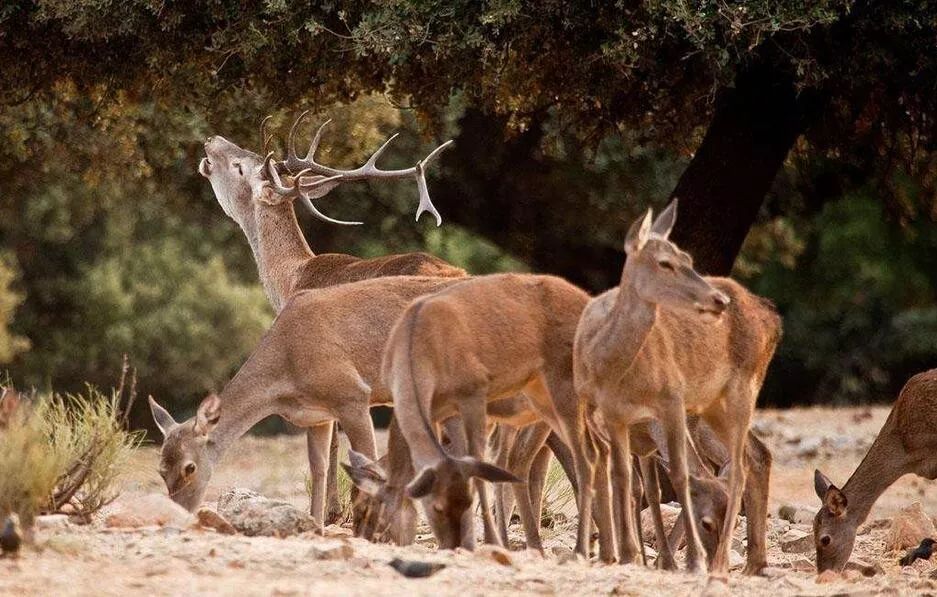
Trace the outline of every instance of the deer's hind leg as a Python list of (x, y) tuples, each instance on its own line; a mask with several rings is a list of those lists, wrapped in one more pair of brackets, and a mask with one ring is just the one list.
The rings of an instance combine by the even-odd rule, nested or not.
[[(508, 542), (507, 530), (509, 526), (514, 507), (514, 492), (503, 484), (496, 484), (494, 489), (495, 501), (495, 516), (502, 542), (506, 546)], [(501, 424), (497, 426), (496, 437), (497, 452), (495, 458), (495, 465), (510, 471), (510, 460), (518, 435), (518, 429), (511, 425)]]
[[(459, 411), (461, 415), (468, 444), (468, 454), (478, 460), (485, 460), (487, 444), (487, 432), (486, 391), (482, 391), (459, 400)], [(479, 478), (473, 478), (481, 509), (485, 533), (485, 541), (489, 543), (503, 547), (500, 535), (497, 531), (490, 503), (486, 482)], [(471, 543), (467, 543), (468, 538), (463, 536), (463, 547), (474, 548), (474, 537), (471, 538)]]
[(327, 494), (327, 478), (329, 474), (329, 449), (333, 436), (333, 421), (328, 421), (307, 429), (307, 453), (310, 469), (310, 484), (311, 488), (310, 505), (310, 515), (316, 522), (324, 527), (326, 523), (325, 519)]
[(515, 499), (523, 524), (528, 548), (542, 551), (542, 546), (539, 529), (539, 508), (535, 507), (531, 494), (530, 487), (531, 468), (543, 447), (547, 437), (551, 431), (548, 425), (541, 423), (534, 423), (524, 428), (520, 433), (512, 451), (508, 469), (516, 476), (526, 481), (513, 484)]

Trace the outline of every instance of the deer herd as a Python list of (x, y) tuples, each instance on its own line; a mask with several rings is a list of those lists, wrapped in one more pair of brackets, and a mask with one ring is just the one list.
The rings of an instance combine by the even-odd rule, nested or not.
[[(687, 570), (727, 576), (731, 539), (741, 508), (747, 516), (747, 574), (758, 574), (767, 566), (766, 533), (771, 452), (749, 431), (756, 400), (781, 334), (781, 321), (772, 304), (728, 278), (703, 277), (694, 270), (692, 257), (668, 239), (677, 217), (677, 199), (655, 218), (650, 209), (630, 227), (623, 243), (627, 257), (618, 286), (595, 297), (556, 276), (515, 273), (475, 276), (423, 252), (364, 259), (342, 254), (313, 254), (293, 212), (296, 201), (326, 223), (349, 224), (325, 215), (313, 202), (347, 181), (414, 178), (420, 195), (417, 216), (427, 211), (441, 221), (427, 190), (424, 170), (450, 142), (442, 145), (409, 169), (383, 170), (376, 165), (393, 136), (358, 169), (342, 170), (318, 164), (315, 157), (325, 124), (318, 129), (305, 158), (296, 154), (295, 137), (305, 112), (290, 128), (284, 160), (252, 152), (217, 136), (208, 138), (198, 172), (208, 179), (222, 210), (242, 228), (256, 260), (263, 288), (278, 315), (252, 354), (221, 392), (204, 398), (193, 418), (179, 423), (150, 397), (151, 412), (164, 437), (158, 468), (172, 499), (192, 511), (200, 505), (218, 460), (236, 440), (262, 419), (275, 414), (306, 430), (311, 483), (311, 515), (322, 523), (335, 514), (336, 421), (351, 444), (345, 468), (357, 489), (354, 517), (357, 535), (406, 545), (415, 539), (418, 501), (440, 548), (475, 547), (477, 498), (487, 542), (504, 546), (507, 524), (515, 507), (523, 524), (528, 548), (541, 549), (540, 512), (550, 454), (559, 460), (575, 492), (578, 513), (577, 554), (589, 558), (595, 529), (601, 562), (644, 562), (639, 513), (644, 502), (650, 510), (659, 549), (657, 567), (675, 570), (674, 551), (685, 540)], [(932, 479), (937, 477), (937, 371), (918, 375), (909, 382), (869, 454), (841, 490), (818, 471), (814, 482), (823, 505), (814, 522), (818, 569), (842, 569), (850, 555), (856, 532), (878, 495), (908, 471)], [(386, 454), (379, 456), (369, 409), (379, 404), (393, 407)], [(668, 537), (661, 514), (662, 491), (680, 503), (682, 515)], [(265, 120), (261, 128), (264, 153), (270, 141)]]

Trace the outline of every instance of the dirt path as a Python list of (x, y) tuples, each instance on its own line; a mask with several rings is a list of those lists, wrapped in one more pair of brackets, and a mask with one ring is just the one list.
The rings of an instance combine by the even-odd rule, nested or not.
[[(665, 573), (634, 566), (609, 566), (578, 561), (563, 562), (552, 550), (571, 546), (575, 539), (572, 521), (545, 532), (546, 557), (523, 551), (512, 552), (512, 565), (501, 565), (485, 554), (434, 551), (430, 538), (421, 534), (422, 544), (404, 548), (371, 544), (346, 536), (347, 530), (332, 528), (330, 537), (301, 536), (284, 539), (231, 537), (193, 529), (159, 528), (115, 532), (98, 521), (91, 525), (41, 531), (38, 537), (39, 550), (28, 550), (18, 561), (0, 560), (0, 595), (52, 594), (119, 595), (138, 593), (169, 595), (201, 593), (247, 595), (339, 594), (343, 595), (440, 594), (479, 595), (528, 593), (563, 594), (695, 595), (706, 589), (708, 580), (679, 573)], [(897, 554), (883, 554), (884, 524), (873, 523), (918, 500), (930, 515), (937, 514), (937, 484), (909, 477), (902, 479), (883, 496), (858, 540), (855, 556), (882, 566), (886, 573), (870, 578), (857, 576), (831, 584), (817, 584), (812, 572), (791, 570), (791, 563), (814, 555), (782, 554), (777, 538), (793, 525), (775, 518), (780, 505), (791, 504), (815, 509), (819, 502), (813, 493), (812, 474), (816, 466), (842, 484), (874, 438), (888, 411), (884, 409), (809, 409), (759, 412), (757, 429), (776, 455), (772, 479), (769, 563), (777, 569), (771, 578), (747, 578), (734, 571), (727, 586), (730, 592), (749, 595), (836, 594), (870, 591), (899, 594), (937, 592), (937, 583), (927, 577), (935, 566), (927, 561), (903, 570), (896, 565)], [(306, 507), (304, 450), (302, 437), (269, 439), (245, 438), (217, 471), (208, 498), (213, 501), (220, 489), (238, 485)], [(126, 496), (164, 490), (155, 471), (156, 449), (142, 449), (126, 482)], [(429, 579), (405, 579), (386, 563), (395, 557), (445, 563), (447, 567)], [(350, 548), (339, 560), (319, 559), (322, 550), (346, 541)], [(511, 537), (520, 540), (520, 529), (514, 526)]]

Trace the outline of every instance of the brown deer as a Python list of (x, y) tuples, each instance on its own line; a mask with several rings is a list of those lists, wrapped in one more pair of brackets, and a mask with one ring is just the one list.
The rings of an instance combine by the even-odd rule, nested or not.
[[(310, 428), (340, 422), (354, 450), (376, 460), (374, 433), (370, 417), (370, 406), (391, 403), (391, 396), (381, 384), (380, 369), (383, 346), (394, 323), (413, 299), (461, 281), (457, 279), (400, 276), (374, 279), (297, 293), (281, 311), (250, 357), (219, 395), (205, 398), (193, 419), (177, 424), (156, 402), (151, 402), (154, 419), (166, 438), (161, 451), (160, 470), (172, 498), (191, 511), (201, 502), (216, 462), (233, 442), (263, 418), (277, 414), (297, 426)], [(323, 521), (325, 493), (313, 491), (311, 513), (319, 522)], [(325, 487), (326, 462), (321, 460), (312, 487)]]
[(836, 486), (819, 471), (815, 471), (815, 491), (823, 503), (813, 522), (817, 569), (819, 573), (828, 570), (841, 571), (851, 556), (858, 527), (866, 520), (872, 507), (882, 493), (905, 474), (912, 473), (929, 480), (937, 479), (937, 381), (937, 369), (931, 369), (914, 376), (906, 383), (874, 442), (861, 462), (841, 489)]
[[(410, 449), (416, 476), (407, 487), (408, 496), (419, 500), (441, 547), (471, 545), (472, 478), (516, 482), (512, 474), (483, 461), (487, 434), (487, 404), (523, 392), (536, 412), (572, 449), (576, 472), (580, 521), (576, 551), (587, 556), (590, 536), (593, 448), (585, 427), (582, 407), (572, 385), (572, 340), (579, 314), (589, 298), (585, 292), (563, 280), (552, 276), (503, 274), (474, 278), (413, 302), (395, 326), (387, 343), (381, 376), (393, 395), (398, 425)], [(455, 415), (461, 416), (470, 456), (454, 458), (443, 449), (437, 437), (436, 423)], [(479, 481), (475, 488), (480, 496), (484, 515), (489, 516), (485, 485)]]
[[(302, 113), (290, 129), (287, 160), (277, 162), (240, 147), (219, 136), (210, 137), (205, 144), (206, 157), (200, 162), (199, 172), (209, 180), (217, 200), (226, 214), (240, 226), (248, 241), (257, 265), (261, 281), (271, 304), (277, 312), (297, 291), (325, 287), (377, 277), (400, 275), (420, 275), (446, 277), (464, 277), (466, 272), (426, 253), (408, 253), (365, 259), (343, 254), (314, 254), (299, 227), (294, 208), (297, 199), (318, 218), (328, 222), (339, 222), (321, 214), (311, 200), (323, 196), (339, 184), (356, 180), (417, 179), (421, 202), (431, 206), (424, 176), (425, 169), (447, 144), (443, 144), (412, 168), (403, 170), (379, 170), (376, 164), (390, 140), (371, 156), (364, 166), (351, 170), (339, 170), (318, 165), (315, 161), (315, 153), (321, 138), (321, 126), (307, 154), (308, 160), (297, 158), (295, 147), (295, 134), (306, 113)], [(336, 477), (337, 435), (333, 434), (331, 425), (321, 425), (307, 431), (307, 450), (312, 476), (318, 479), (320, 463), (327, 458), (331, 461), (328, 478), (329, 512), (328, 521), (333, 521), (342, 513), (338, 500)], [(302, 177), (302, 184), (299, 189), (285, 187), (279, 175), (280, 171), (295, 174), (305, 172), (319, 177)], [(265, 151), (270, 138), (265, 128), (268, 116), (261, 128)], [(314, 486), (314, 492), (323, 490)]]
[(0, 429), (7, 428), (18, 411), (21, 403), (20, 393), (12, 386), (0, 386)]
[(633, 563), (639, 553), (632, 500), (631, 425), (643, 420), (658, 419), (666, 433), (671, 466), (671, 479), (684, 512), (687, 534), (689, 570), (701, 571), (702, 546), (690, 495), (687, 455), (687, 411), (701, 415), (729, 451), (728, 507), (710, 569), (718, 576), (727, 575), (729, 546), (745, 483), (744, 456), (746, 440), (757, 395), (780, 335), (780, 319), (771, 305), (728, 278), (703, 278), (693, 270), (691, 258), (667, 239), (676, 219), (676, 200), (654, 221), (650, 210), (630, 228), (624, 245), (627, 257), (619, 286), (593, 299), (584, 310), (575, 339), (575, 376), (577, 392), (601, 417), (609, 433), (612, 493), (622, 512), (618, 528), (620, 561)]

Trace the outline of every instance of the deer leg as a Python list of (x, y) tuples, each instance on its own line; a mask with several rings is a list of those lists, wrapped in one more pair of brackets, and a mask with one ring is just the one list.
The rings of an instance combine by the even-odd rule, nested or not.
[(540, 449), (535, 458), (531, 468), (528, 483), (530, 488), (531, 504), (533, 509), (534, 517), (538, 524), (542, 521), (543, 507), (543, 494), (546, 481), (548, 476), (552, 453), (549, 448), (545, 446)]
[(528, 481), (513, 484), (515, 499), (524, 527), (527, 547), (542, 552), (542, 546), (539, 529), (540, 519), (534, 515), (534, 509), (531, 497), (529, 480), (531, 475), (531, 467), (551, 430), (548, 425), (541, 423), (535, 423), (523, 429), (514, 445), (511, 455), (509, 470), (519, 478)]
[(742, 418), (742, 424), (733, 425), (726, 443), (730, 450), (728, 489), (728, 502), (726, 514), (716, 550), (712, 561), (711, 572), (718, 577), (727, 577), (729, 566), (729, 552), (738, 514), (741, 506), (741, 499), (745, 483), (745, 470), (743, 466), (743, 461), (749, 418)]
[[(487, 418), (485, 398), (485, 394), (481, 393), (462, 400), (459, 406), (465, 434), (468, 444), (468, 451), (471, 456), (479, 460), (484, 460), (487, 444)], [(480, 478), (473, 479), (481, 508), (484, 528), (485, 542), (503, 547), (500, 535), (497, 531), (491, 509), (486, 483)], [(463, 536), (463, 547), (470, 547), (465, 542), (468, 538)], [(471, 537), (471, 543), (474, 547), (474, 537)]]
[(745, 453), (745, 460), (747, 471), (743, 501), (746, 514), (747, 558), (744, 574), (751, 575), (760, 574), (767, 565), (766, 544), (768, 501), (768, 493), (772, 460), (771, 451), (758, 439), (750, 431), (747, 435), (747, 443)]
[(704, 571), (705, 554), (696, 525), (690, 493), (687, 454), (687, 434), (685, 408), (682, 399), (673, 399), (663, 414), (663, 425), (666, 431), (668, 448), (671, 462), (671, 479), (679, 501), (681, 504), (685, 520), (687, 539), (687, 563), (689, 571), (699, 573)]
[(341, 521), (344, 514), (338, 491), (338, 480), (339, 430), (334, 422), (331, 424), (333, 427), (330, 440), (326, 496), (327, 494), (326, 524), (335, 524)]
[[(495, 498), (495, 512), (496, 520), (503, 544), (508, 545), (508, 537), (507, 532), (514, 506), (514, 492), (504, 484), (499, 483), (494, 486)], [(506, 470), (514, 470), (509, 468), (512, 449), (516, 444), (516, 439), (518, 435), (518, 431), (516, 427), (504, 424), (499, 424), (497, 430), (497, 443), (498, 449), (495, 463), (500, 467)]]
[(645, 540), (643, 535), (642, 520), (641, 514), (643, 509), (642, 502), (644, 499), (644, 481), (636, 455), (632, 455), (633, 466), (632, 464), (633, 478), (638, 480), (632, 483), (633, 507), (633, 518), (635, 522), (636, 533), (641, 556), (642, 565), (647, 566), (647, 556), (645, 548)]
[(616, 535), (614, 530), (618, 526), (613, 522), (612, 503), (609, 470), (610, 458), (607, 444), (600, 440), (595, 440), (597, 454), (595, 468), (595, 521), (599, 535), (599, 559), (606, 563), (614, 563), (617, 557), (616, 552)]
[(633, 476), (630, 439), (630, 429), (628, 425), (623, 425), (612, 438), (611, 451), (613, 482), (613, 491), (616, 507), (620, 510), (619, 535), (619, 563), (624, 564), (636, 563), (641, 550), (635, 533), (635, 526), (633, 496)]
[(661, 493), (658, 475), (656, 458), (650, 456), (638, 458), (643, 475), (646, 500), (649, 508), (654, 526), (658, 555), (656, 563), (657, 568), (665, 570), (675, 570), (676, 566), (674, 560), (672, 547), (665, 530), (660, 507)]
[(310, 513), (317, 523), (324, 526), (327, 489), (327, 481), (329, 461), (329, 448), (333, 435), (333, 422), (329, 421), (307, 429), (307, 452), (310, 469), (310, 482), (311, 486)]
[(563, 469), (572, 488), (573, 493), (578, 496), (578, 488), (576, 480), (576, 472), (572, 453), (569, 447), (560, 437), (555, 431), (552, 431), (548, 437), (546, 444), (552, 452)]

